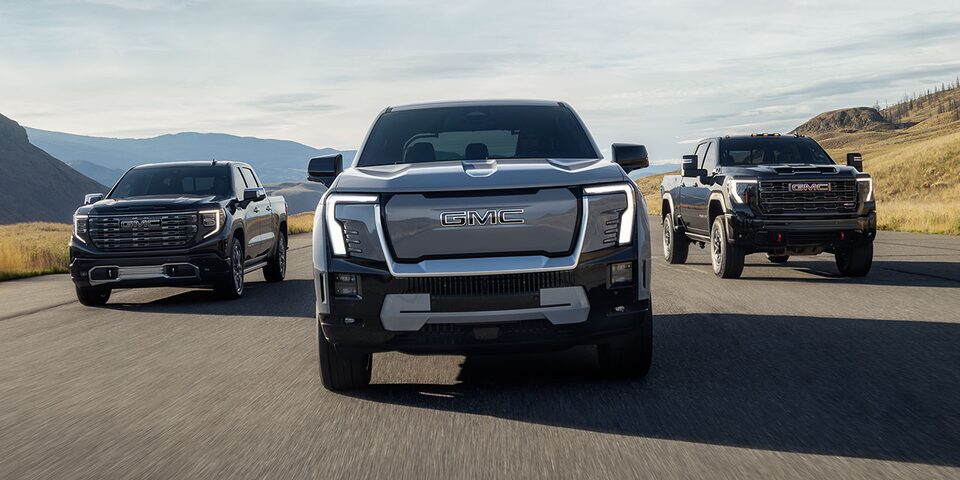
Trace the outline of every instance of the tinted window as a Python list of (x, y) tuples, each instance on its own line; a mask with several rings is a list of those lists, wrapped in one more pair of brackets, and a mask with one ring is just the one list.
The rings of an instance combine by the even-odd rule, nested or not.
[(716, 143), (712, 141), (707, 144), (701, 162), (701, 168), (707, 170), (708, 173), (712, 172), (716, 167), (717, 162), (716, 157)]
[(233, 175), (234, 191), (237, 198), (241, 198), (243, 190), (246, 188), (246, 184), (240, 172), (240, 168), (232, 168)]
[(247, 185), (247, 188), (254, 188), (259, 186), (254, 176), (252, 171), (248, 168), (244, 167), (240, 169), (246, 185)]
[(469, 159), (550, 158), (598, 158), (597, 154), (588, 136), (572, 111), (559, 106), (504, 106), (442, 107), (386, 112), (380, 116), (371, 131), (356, 165), (362, 166)]
[(118, 182), (109, 197), (114, 199), (151, 196), (229, 196), (231, 192), (230, 171), (226, 166), (172, 166), (170, 167), (158, 167), (136, 168), (125, 174)]
[(785, 164), (835, 164), (828, 155), (814, 140), (807, 138), (785, 138), (781, 137), (767, 138), (728, 139), (721, 141), (721, 164), (728, 166), (739, 166)]

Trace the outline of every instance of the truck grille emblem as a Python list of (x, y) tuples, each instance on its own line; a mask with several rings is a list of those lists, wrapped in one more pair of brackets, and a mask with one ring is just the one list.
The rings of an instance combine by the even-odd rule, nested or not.
[(129, 220), (122, 220), (120, 223), (120, 227), (127, 230), (144, 229), (148, 229), (152, 227), (160, 227), (161, 223), (160, 219), (144, 219), (140, 220), (134, 219)]
[(810, 192), (827, 191), (831, 191), (831, 183), (791, 183), (790, 186), (790, 192)]
[(522, 224), (526, 221), (521, 217), (524, 213), (524, 209), (497, 209), (493, 210), (473, 210), (447, 211), (441, 212), (439, 217), (441, 226), (448, 227), (477, 226), (505, 224)]

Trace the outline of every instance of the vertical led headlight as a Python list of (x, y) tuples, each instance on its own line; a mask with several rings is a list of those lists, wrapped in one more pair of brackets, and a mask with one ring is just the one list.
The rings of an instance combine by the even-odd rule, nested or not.
[(873, 202), (873, 184), (872, 177), (868, 176), (864, 177), (856, 178), (861, 192), (865, 191), (865, 195), (861, 195), (865, 202)]
[(74, 227), (73, 232), (75, 238), (83, 243), (86, 243), (85, 237), (87, 233), (88, 229), (88, 216), (86, 215), (75, 214), (73, 219)]
[(740, 204), (749, 203), (749, 198), (753, 189), (753, 187), (757, 185), (757, 179), (728, 179), (730, 196), (735, 203)]
[(200, 221), (204, 239), (211, 237), (220, 231), (223, 227), (225, 220), (225, 214), (222, 208), (218, 209), (199, 211)]
[(635, 212), (635, 204), (636, 200), (633, 186), (629, 184), (615, 184), (613, 185), (608, 185), (589, 187), (584, 188), (583, 192), (587, 195), (598, 195), (616, 193), (623, 193), (626, 197), (626, 208), (620, 217), (618, 239), (618, 245), (628, 245), (632, 240), (632, 236), (634, 228)]
[(378, 201), (378, 197), (374, 195), (338, 194), (331, 194), (326, 197), (324, 207), (324, 217), (331, 246), (332, 252), (335, 256), (346, 256), (347, 254), (345, 235), (342, 224), (336, 218), (336, 208), (337, 204), (355, 204), (374, 203)]

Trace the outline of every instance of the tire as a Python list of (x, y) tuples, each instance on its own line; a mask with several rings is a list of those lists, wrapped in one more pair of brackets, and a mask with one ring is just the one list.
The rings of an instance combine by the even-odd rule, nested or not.
[(688, 257), (689, 251), (690, 241), (685, 235), (677, 233), (674, 227), (674, 222), (672, 213), (668, 212), (663, 221), (663, 249), (665, 260), (670, 264), (682, 264), (686, 262)]
[(841, 251), (837, 251), (835, 255), (837, 267), (841, 275), (851, 277), (862, 277), (868, 274), (872, 266), (873, 254), (873, 242), (867, 242), (867, 243)]
[(243, 246), (241, 242), (238, 238), (233, 238), (231, 245), (230, 272), (215, 285), (215, 290), (218, 296), (223, 299), (233, 299), (240, 298), (244, 290), (244, 259)]
[(267, 282), (280, 282), (284, 280), (285, 276), (287, 257), (287, 238), (285, 233), (281, 232), (278, 238), (275, 254), (269, 259), (267, 264), (263, 270), (264, 277)]
[(743, 270), (745, 253), (741, 248), (730, 244), (728, 240), (723, 218), (719, 216), (713, 220), (711, 231), (711, 239), (710, 243), (711, 251), (711, 261), (714, 272), (719, 278), (739, 278)]
[(643, 314), (641, 327), (638, 332), (632, 333), (627, 336), (608, 343), (597, 345), (598, 360), (602, 372), (607, 376), (615, 378), (623, 378), (640, 379), (647, 375), (650, 369), (652, 361), (652, 328), (653, 324), (652, 311)]
[(364, 354), (340, 351), (324, 337), (323, 333), (318, 320), (317, 337), (319, 361), (319, 371), (322, 385), (329, 391), (338, 391), (358, 389), (368, 386), (371, 380), (372, 364), (372, 354), (368, 353)]
[(85, 306), (101, 306), (107, 303), (111, 295), (111, 289), (107, 288), (87, 287), (76, 287), (76, 294), (79, 302)]
[(789, 255), (768, 255), (768, 259), (771, 263), (778, 264), (783, 264), (787, 262), (789, 258)]

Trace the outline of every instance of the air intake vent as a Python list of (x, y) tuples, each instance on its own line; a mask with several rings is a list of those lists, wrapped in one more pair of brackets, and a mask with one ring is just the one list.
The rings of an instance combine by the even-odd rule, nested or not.
[(534, 273), (449, 277), (437, 277), (407, 278), (402, 280), (402, 293), (411, 294), (415, 293), (428, 294), (432, 296), (471, 296), (531, 294), (539, 293), (540, 289), (566, 287), (573, 286), (573, 277), (571, 272), (544, 272)]

